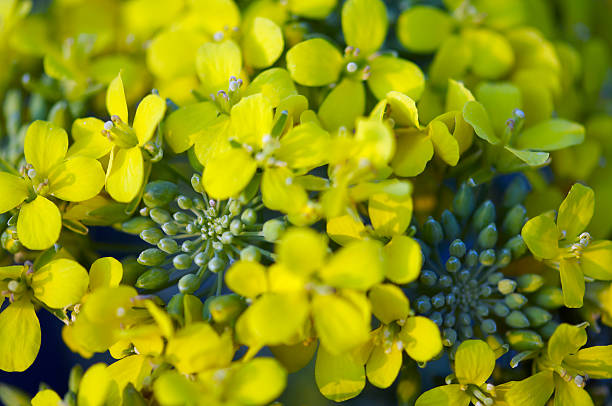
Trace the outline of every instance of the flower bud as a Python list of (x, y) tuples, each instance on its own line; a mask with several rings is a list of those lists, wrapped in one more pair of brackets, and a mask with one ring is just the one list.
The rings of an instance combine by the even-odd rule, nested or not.
[(430, 287), (435, 285), (437, 281), (438, 278), (436, 273), (430, 270), (423, 270), (421, 273), (419, 278), (421, 283), (426, 286)]
[[(283, 222), (276, 219), (266, 221), (263, 225), (263, 229), (262, 231), (265, 240), (269, 242), (276, 242), (280, 237), (284, 230), (285, 226)], [(249, 223), (244, 223), (247, 224)]]
[(178, 286), (179, 292), (186, 294), (190, 294), (198, 290), (201, 284), (201, 279), (195, 274), (188, 274), (181, 277), (178, 282)]
[(540, 334), (547, 340), (551, 337), (559, 325), (559, 323), (553, 320), (551, 320), (539, 329)]
[(423, 226), (423, 236), (425, 241), (430, 244), (434, 246), (438, 244), (443, 240), (444, 236), (442, 228), (439, 222), (438, 222), (430, 216)]
[(508, 316), (506, 316), (505, 321), (507, 325), (513, 328), (523, 329), (529, 327), (529, 321), (525, 315), (520, 311), (516, 310), (512, 310)]
[(453, 200), (453, 212), (462, 219), (468, 218), (474, 209), (475, 205), (475, 197), (472, 188), (465, 183), (462, 183)]
[(154, 208), (149, 211), (149, 215), (154, 222), (161, 225), (172, 220), (170, 213), (166, 210), (158, 208)]
[(261, 254), (256, 248), (255, 246), (249, 245), (241, 250), (240, 253), (240, 259), (243, 260), (257, 262), (261, 258)]
[(517, 280), (518, 284), (518, 291), (526, 293), (531, 293), (537, 291), (544, 284), (544, 280), (541, 275), (533, 274), (526, 274), (519, 276)]
[(177, 211), (179, 212), (175, 212), (172, 216), (174, 220), (175, 221), (180, 224), (186, 224), (192, 221), (193, 219), (192, 217), (187, 214), (188, 213)]
[(479, 256), (479, 261), (482, 265), (489, 266), (493, 265), (495, 263), (496, 257), (495, 251), (492, 249), (488, 249), (483, 251), (482, 251)]
[(542, 338), (539, 334), (534, 331), (530, 330), (511, 330), (506, 333), (506, 340), (511, 347), (513, 349), (517, 351), (530, 351), (539, 349), (543, 347), (544, 345)]
[(454, 215), (448, 210), (444, 210), (441, 216), (441, 220), (442, 226), (444, 230), (444, 233), (447, 239), (454, 239), (458, 237), (461, 231), (461, 228)]
[(453, 256), (450, 256), (446, 262), (445, 267), (448, 272), (452, 273), (456, 273), (461, 267), (461, 261), (457, 258)]
[(226, 261), (221, 258), (217, 256), (214, 256), (208, 263), (208, 268), (211, 272), (216, 273), (221, 271), (225, 268), (227, 264)]
[(173, 239), (169, 238), (162, 238), (158, 243), (157, 245), (159, 249), (169, 254), (173, 254), (179, 251), (178, 243)]
[(257, 221), (257, 214), (254, 210), (249, 208), (242, 212), (241, 216), (241, 220), (244, 224), (249, 225), (254, 225)]
[(510, 309), (504, 304), (501, 302), (499, 302), (494, 305), (493, 310), (495, 314), (499, 317), (505, 317), (510, 313)]
[(527, 303), (527, 298), (524, 296), (518, 293), (512, 293), (505, 296), (504, 301), (507, 306), (511, 309), (518, 309), (520, 308)]
[(497, 229), (494, 223), (490, 223), (485, 227), (481, 230), (478, 236), (477, 242), (480, 247), (485, 249), (494, 247), (497, 242), (498, 234)]
[(449, 249), (449, 254), (458, 258), (462, 258), (464, 256), (466, 252), (466, 248), (465, 244), (462, 240), (458, 239), (456, 239), (450, 244)]
[(165, 260), (166, 254), (162, 251), (156, 248), (150, 248), (141, 252), (138, 258), (138, 262), (143, 265), (150, 266), (156, 266), (161, 264)]
[(482, 230), (483, 228), (491, 223), (495, 223), (496, 215), (495, 205), (489, 200), (487, 200), (481, 204), (475, 212), (472, 218), (472, 224), (476, 230)]
[(186, 196), (182, 195), (179, 195), (177, 199), (177, 205), (183, 210), (188, 210), (192, 208), (194, 203), (192, 199)]
[(207, 264), (207, 263), (209, 259), (208, 254), (204, 252), (201, 252), (197, 254), (194, 259), (195, 264), (199, 267), (202, 267)]
[(442, 333), (442, 340), (444, 345), (448, 347), (450, 347), (454, 345), (457, 340), (457, 333), (455, 329), (449, 328), (445, 328)]
[(127, 233), (136, 235), (147, 229), (149, 229), (156, 226), (156, 223), (149, 218), (140, 216), (141, 217), (134, 217), (122, 223), (120, 227), (121, 231)]
[(516, 205), (521, 203), (525, 198), (529, 190), (526, 180), (522, 176), (518, 176), (514, 178), (514, 179), (506, 189), (503, 199), (503, 207), (512, 207)]
[(526, 216), (526, 208), (519, 204), (511, 208), (506, 215), (503, 221), (502, 229), (505, 235), (514, 235), (519, 234), (521, 230), (527, 219)]
[(563, 306), (564, 302), (562, 290), (560, 288), (551, 286), (545, 286), (536, 292), (534, 296), (534, 303), (539, 306), (546, 309), (555, 309)]
[(156, 290), (162, 288), (169, 280), (169, 272), (163, 268), (159, 268), (155, 267), (148, 270), (139, 276), (135, 284), (136, 287), (148, 290)]
[(187, 269), (191, 266), (192, 262), (192, 257), (187, 254), (182, 254), (176, 255), (173, 259), (173, 266), (177, 269), (182, 270)]
[(209, 303), (209, 311), (214, 321), (218, 323), (230, 323), (236, 320), (236, 319), (242, 312), (246, 308), (246, 304), (240, 296), (236, 294), (229, 294), (215, 297)]
[(499, 291), (502, 295), (507, 295), (512, 293), (516, 290), (517, 282), (511, 279), (502, 279), (497, 283), (497, 287)]
[(547, 311), (539, 307), (535, 306), (528, 306), (523, 309), (523, 311), (529, 320), (530, 321), (530, 325), (534, 327), (538, 327), (542, 326), (547, 323), (552, 319), (552, 315)]
[(146, 186), (143, 195), (143, 201), (147, 207), (153, 208), (165, 206), (174, 200), (178, 193), (178, 186), (172, 182), (159, 180), (148, 183)]
[(179, 226), (176, 222), (172, 221), (167, 221), (169, 222), (163, 223), (161, 227), (165, 234), (168, 235), (172, 236), (178, 234), (179, 230), (180, 232)]
[(77, 393), (79, 388), (80, 382), (83, 375), (83, 369), (81, 365), (77, 364), (70, 370), (70, 371), (68, 383), (68, 389), (70, 392)]
[(480, 326), (481, 330), (486, 334), (494, 334), (497, 330), (497, 326), (494, 320), (490, 319), (487, 319), (483, 320)]
[(205, 192), (204, 191), (202, 184), (201, 176), (199, 174), (195, 173), (194, 173), (191, 178), (191, 185), (194, 191), (195, 191), (199, 193)]
[(472, 249), (467, 252), (465, 260), (465, 264), (467, 267), (471, 267), (475, 266), (478, 262), (478, 253), (474, 250)]
[(157, 244), (164, 236), (163, 232), (160, 229), (156, 228), (148, 228), (150, 229), (143, 230), (140, 234), (140, 238), (146, 242), (150, 244)]
[(518, 258), (525, 254), (527, 247), (523, 240), (521, 235), (517, 235), (508, 240), (504, 247), (507, 248), (512, 252), (513, 258)]

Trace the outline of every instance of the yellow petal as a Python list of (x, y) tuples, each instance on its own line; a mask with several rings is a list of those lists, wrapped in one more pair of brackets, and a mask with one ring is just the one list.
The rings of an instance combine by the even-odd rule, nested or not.
[(397, 175), (407, 177), (416, 176), (422, 172), (429, 161), (433, 156), (434, 148), (430, 137), (417, 130), (411, 130), (409, 131), (397, 131), (397, 148), (396, 153), (391, 163), (391, 165)]
[(271, 167), (265, 169), (262, 179), (261, 186), (262, 199), (264, 203), (269, 209), (282, 211), (290, 214), (298, 212), (303, 209), (307, 202), (308, 198), (305, 190), (293, 181), (293, 177), (290, 170), (284, 167)]
[(79, 405), (90, 406), (102, 406), (105, 402), (111, 385), (111, 381), (105, 365), (104, 363), (97, 363), (89, 368), (85, 373), (81, 379), (78, 390), (77, 401)]
[(31, 284), (35, 297), (50, 307), (58, 309), (74, 304), (78, 303), (87, 290), (89, 283), (89, 277), (87, 271), (78, 262), (68, 259), (61, 258), (50, 262), (34, 273)]
[(465, 385), (472, 384), (479, 386), (483, 384), (491, 375), (495, 366), (495, 355), (487, 343), (481, 340), (467, 340), (462, 342), (457, 351), (455, 357), (455, 373), (460, 383)]
[(330, 134), (315, 123), (310, 122), (295, 126), (286, 134), (280, 139), (280, 146), (275, 155), (278, 160), (288, 163), (289, 167), (294, 169), (309, 168), (320, 166), (326, 161), (328, 155), (327, 151), (330, 138)]
[(363, 389), (366, 383), (364, 366), (352, 358), (350, 354), (333, 355), (327, 351), (323, 347), (319, 347), (315, 367), (315, 377), (317, 385), (320, 391), (325, 397), (334, 401), (339, 402), (350, 399), (358, 395)]
[(411, 197), (399, 199), (392, 198), (387, 194), (377, 194), (370, 197), (368, 205), (368, 213), (373, 227), (378, 235), (387, 236), (402, 235), (409, 225), (412, 217), (412, 210), (413, 206)]
[(281, 263), (291, 271), (307, 276), (310, 273), (318, 269), (323, 265), (327, 252), (327, 240), (325, 236), (309, 228), (292, 228), (283, 234), (281, 241), (276, 245), (277, 261)]
[(2, 340), (0, 340), (0, 369), (9, 372), (26, 370), (34, 361), (38, 353), (41, 342), (41, 334), (40, 325), (33, 306), (31, 302), (26, 298), (22, 299), (11, 304), (0, 313), (0, 330), (3, 335)]
[(449, 165), (454, 167), (458, 162), (460, 154), (459, 149), (459, 145), (457, 141), (449, 131), (447, 126), (442, 121), (434, 120), (429, 125), (429, 134), (431, 137), (436, 155)]
[(68, 156), (83, 156), (98, 159), (106, 155), (111, 151), (113, 144), (107, 137), (102, 134), (104, 127), (104, 122), (96, 118), (91, 117), (83, 119), (77, 119), (73, 122), (71, 134), (75, 141), (70, 147), (68, 151)]
[(400, 333), (400, 337), (403, 343), (406, 351), (410, 357), (419, 362), (427, 362), (437, 355), (442, 351), (442, 342), (440, 332), (438, 326), (428, 318), (420, 316), (416, 316), (408, 318)]
[(388, 24), (386, 8), (383, 2), (379, 0), (350, 0), (344, 3), (342, 10), (342, 28), (347, 45), (358, 48), (363, 55), (367, 56), (378, 50), (382, 45), (386, 37)]
[(284, 48), (284, 41), (282, 32), (279, 26), (269, 19), (260, 17), (256, 17), (247, 27), (242, 37), (242, 48), (244, 51), (244, 57), (246, 65), (256, 68), (264, 68), (272, 65), (280, 56)]
[(226, 396), (232, 404), (257, 405), (269, 404), (280, 395), (285, 387), (287, 379), (287, 374), (283, 367), (275, 359), (260, 357), (239, 365), (227, 382), (226, 392)]
[(374, 95), (379, 99), (383, 99), (389, 91), (397, 91), (403, 93), (416, 101), (420, 99), (425, 87), (425, 78), (423, 73), (417, 65), (407, 60), (391, 56), (380, 56), (370, 61), (371, 71), (371, 75), (367, 82)]
[(193, 145), (196, 138), (202, 131), (208, 129), (215, 121), (219, 113), (217, 107), (211, 102), (206, 101), (185, 106), (169, 114), (164, 123), (164, 138), (174, 153), (180, 153), (186, 151)]
[(106, 94), (106, 106), (110, 116), (117, 115), (124, 123), (128, 124), (128, 110), (121, 73), (119, 73), (111, 82), (108, 87)]
[(262, 94), (256, 94), (244, 98), (231, 108), (231, 128), (232, 134), (238, 141), (249, 144), (253, 146), (261, 146), (263, 142), (262, 140), (263, 136), (270, 133), (273, 125), (273, 109), (269, 100)]
[(89, 277), (89, 288), (91, 291), (103, 287), (107, 287), (118, 286), (123, 276), (123, 268), (121, 262), (112, 257), (103, 257), (95, 261), (90, 268)]
[(342, 55), (334, 46), (324, 39), (318, 38), (314, 38), (299, 43), (290, 49), (286, 54), (287, 68), (295, 82), (307, 86), (321, 86), (336, 82), (340, 74), (342, 67)]
[(24, 150), (26, 161), (33, 166), (39, 176), (43, 178), (47, 176), (53, 167), (59, 164), (65, 157), (68, 147), (68, 137), (65, 130), (49, 122), (37, 120), (31, 124), (28, 128), (25, 138)]
[(230, 289), (242, 296), (249, 298), (254, 298), (267, 290), (268, 288), (265, 268), (260, 263), (241, 260), (233, 264), (228, 270), (225, 276), (225, 282)]
[(366, 365), (366, 372), (369, 382), (373, 385), (379, 388), (388, 388), (392, 384), (399, 373), (402, 363), (402, 350), (395, 345), (392, 345), (389, 352), (381, 345), (374, 346), (374, 348)]
[(21, 178), (6, 172), (0, 172), (0, 195), (3, 197), (0, 200), (0, 213), (3, 213), (14, 208), (23, 202), (29, 196), (27, 182)]
[(335, 253), (326, 266), (322, 268), (319, 274), (322, 280), (327, 284), (334, 287), (338, 287), (362, 290), (366, 290), (377, 283), (381, 282), (384, 278), (382, 262), (382, 248), (378, 242), (371, 240), (354, 241), (348, 244)]
[(56, 205), (42, 196), (38, 196), (31, 202), (23, 204), (20, 211), (17, 224), (17, 230), (19, 239), (23, 245), (32, 250), (41, 250), (49, 248), (56, 242), (59, 237), (62, 226), (62, 220), (60, 212)]
[(31, 402), (32, 406), (57, 406), (61, 404), (62, 400), (56, 392), (50, 389), (44, 389), (36, 394), (36, 395)]
[(413, 238), (403, 235), (395, 235), (389, 243), (385, 246), (384, 251), (387, 259), (385, 272), (388, 279), (398, 284), (405, 284), (413, 281), (419, 276), (422, 264), (422, 255), (420, 246)]
[(166, 30), (156, 35), (147, 49), (146, 54), (147, 65), (152, 73), (159, 78), (167, 79), (195, 75), (195, 68), (196, 54), (200, 46), (206, 42), (206, 37), (195, 30), (181, 29), (176, 30)]
[(347, 214), (345, 215), (339, 216), (328, 220), (326, 228), (327, 233), (331, 239), (341, 245), (345, 245), (352, 241), (359, 240), (363, 238), (366, 229), (362, 222), (357, 220), (352, 216)]
[(319, 108), (318, 115), (324, 127), (330, 131), (334, 131), (343, 126), (350, 130), (354, 127), (356, 119), (364, 113), (365, 105), (365, 90), (362, 83), (356, 81), (351, 79), (344, 79), (328, 94)]
[(210, 94), (216, 94), (217, 91), (226, 89), (229, 84), (229, 80), (231, 76), (239, 77), (242, 67), (242, 57), (240, 49), (235, 42), (229, 40), (221, 43), (208, 42), (201, 46), (197, 53), (196, 62), (197, 73), (202, 83), (203, 93), (207, 96)]
[(126, 203), (134, 199), (137, 195), (142, 185), (144, 173), (144, 163), (142, 153), (139, 146), (128, 149), (116, 148), (112, 153), (112, 162), (107, 172), (106, 189), (113, 199), (119, 202)]
[(49, 193), (58, 198), (67, 201), (78, 202), (90, 199), (97, 195), (104, 185), (105, 179), (105, 174), (100, 162), (92, 158), (81, 156), (76, 156), (65, 160), (60, 164), (55, 167), (49, 175)]
[(211, 197), (217, 199), (226, 199), (236, 195), (242, 191), (248, 184), (254, 175), (257, 168), (257, 164), (247, 151), (241, 148), (233, 148), (212, 158), (207, 164), (204, 170), (203, 177), (204, 188)]
[(133, 128), (138, 138), (139, 145), (143, 145), (151, 139), (159, 123), (162, 119), (165, 113), (166, 107), (166, 102), (159, 96), (152, 94), (145, 97), (139, 104), (134, 119)]

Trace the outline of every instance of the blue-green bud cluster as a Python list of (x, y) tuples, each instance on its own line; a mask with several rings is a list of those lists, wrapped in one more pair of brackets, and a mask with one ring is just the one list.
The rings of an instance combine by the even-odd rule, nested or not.
[(147, 290), (159, 290), (176, 284), (180, 292), (187, 294), (193, 293), (201, 287), (208, 275), (221, 273), (234, 261), (238, 259), (259, 260), (262, 254), (268, 252), (261, 248), (261, 244), (266, 244), (263, 231), (264, 223), (260, 222), (262, 205), (259, 197), (250, 197), (243, 196), (220, 201), (209, 198), (203, 190), (200, 175), (194, 174), (191, 179), (191, 192), (182, 194), (178, 185), (168, 181), (155, 181), (146, 185), (143, 197), (144, 207), (139, 213), (155, 226), (144, 229), (140, 232), (141, 239), (154, 246), (141, 252), (138, 258), (140, 264), (151, 267), (138, 278), (135, 286)]
[(444, 210), (439, 221), (430, 216), (417, 232), (423, 250), (424, 264), (420, 277), (416, 284), (414, 305), (417, 312), (428, 317), (441, 327), (444, 344), (454, 353), (461, 341), (494, 335), (519, 351), (531, 350), (543, 347), (543, 337), (548, 338), (556, 325), (549, 310), (559, 307), (563, 304), (561, 290), (555, 287), (544, 287), (541, 275), (529, 274), (515, 277), (504, 274), (504, 269), (513, 261), (521, 257), (527, 251), (519, 231), (527, 220), (525, 208), (515, 198), (517, 186), (513, 182), (500, 206), (504, 206), (503, 213), (498, 213), (498, 208), (491, 200), (477, 201), (477, 188), (462, 184), (455, 196), (451, 210)]

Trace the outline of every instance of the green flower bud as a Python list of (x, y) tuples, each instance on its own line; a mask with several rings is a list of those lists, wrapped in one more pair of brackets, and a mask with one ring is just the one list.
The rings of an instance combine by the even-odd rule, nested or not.
[(167, 221), (169, 222), (163, 223), (161, 227), (165, 234), (170, 236), (178, 234), (180, 230), (179, 226), (176, 222), (172, 221)]
[(526, 216), (526, 209), (521, 205), (516, 205), (507, 213), (504, 219), (502, 227), (504, 234), (509, 236), (519, 234), (521, 230), (527, 219)]
[(504, 280), (504, 274), (501, 272), (495, 272), (493, 273), (487, 277), (487, 282), (492, 285), (497, 285), (503, 278)]
[(154, 208), (149, 211), (149, 215), (154, 222), (161, 225), (172, 220), (170, 213), (166, 210), (158, 208)]
[(121, 231), (134, 235), (139, 234), (143, 231), (151, 228), (156, 226), (156, 223), (149, 218), (140, 216), (141, 217), (135, 217), (122, 223), (120, 227)]
[(495, 206), (489, 199), (481, 204), (474, 214), (472, 220), (472, 224), (476, 230), (480, 230), (491, 223), (495, 223), (496, 213)]
[(521, 329), (529, 327), (529, 321), (525, 315), (520, 311), (516, 310), (512, 310), (508, 316), (505, 319), (506, 324), (511, 327)]
[(511, 251), (505, 248), (502, 248), (502, 249), (498, 251), (497, 260), (497, 266), (502, 267), (509, 265), (512, 259), (512, 256)]
[(176, 255), (173, 259), (173, 266), (177, 269), (182, 270), (187, 269), (191, 266), (192, 262), (192, 257), (187, 254), (178, 254), (180, 255)]
[(529, 190), (527, 183), (524, 178), (520, 177), (516, 177), (510, 184), (506, 189), (504, 195), (503, 199), (503, 203), (504, 207), (512, 207), (516, 205), (521, 203), (525, 198)]
[(3, 248), (11, 254), (15, 254), (22, 248), (22, 244), (20, 242), (16, 237), (17, 236), (16, 231), (14, 227), (10, 227), (3, 231), (0, 237), (0, 242)]
[(518, 284), (518, 290), (527, 293), (531, 293), (536, 291), (542, 287), (544, 283), (544, 279), (541, 275), (533, 274), (525, 274), (520, 276), (519, 276), (517, 280)]
[[(269, 242), (275, 242), (279, 239), (283, 232), (285, 228), (285, 226), (283, 222), (277, 219), (267, 220), (263, 225), (263, 230), (262, 228), (263, 235), (265, 240)], [(244, 224), (249, 224), (243, 219), (241, 220), (246, 223)]]
[(480, 326), (481, 330), (486, 334), (494, 334), (497, 330), (497, 326), (494, 320), (490, 319), (487, 319), (483, 320)]
[(424, 284), (426, 286), (431, 287), (435, 285), (437, 281), (438, 278), (436, 273), (430, 270), (422, 270), (419, 279), (420, 283)]
[(123, 276), (121, 282), (123, 284), (130, 285), (134, 285), (138, 277), (148, 269), (137, 262), (136, 258), (132, 257), (122, 259), (121, 261), (123, 268)]
[(538, 327), (542, 326), (547, 323), (552, 319), (552, 315), (547, 311), (539, 307), (533, 306), (528, 306), (523, 309), (523, 311), (529, 320), (530, 321), (530, 325), (534, 327)]
[(208, 263), (208, 268), (211, 272), (216, 273), (221, 271), (225, 268), (227, 264), (225, 260), (217, 256), (214, 256)]
[(428, 313), (431, 309), (432, 306), (429, 297), (425, 296), (421, 296), (417, 299), (416, 306), (419, 313), (424, 314)]
[(261, 253), (254, 246), (250, 245), (241, 250), (240, 255), (240, 259), (243, 260), (249, 261), (258, 262), (261, 257)]
[(442, 333), (442, 337), (443, 343), (445, 346), (450, 347), (454, 345), (457, 340), (457, 331), (451, 328), (445, 328)]
[(530, 351), (539, 349), (543, 348), (544, 344), (542, 338), (539, 334), (534, 331), (530, 330), (511, 330), (506, 333), (506, 340), (511, 347), (513, 349), (517, 351)]
[(522, 238), (521, 235), (517, 235), (508, 240), (504, 247), (508, 249), (512, 252), (513, 258), (518, 258), (525, 254), (527, 247)]
[(436, 221), (433, 217), (429, 217), (423, 226), (423, 236), (425, 241), (430, 244), (434, 246), (438, 244), (443, 240), (444, 236), (443, 232), (442, 227), (439, 222)]
[(505, 296), (504, 301), (507, 306), (511, 309), (518, 309), (525, 305), (527, 302), (527, 298), (524, 296), (518, 293), (512, 293)]
[(143, 201), (147, 207), (153, 208), (165, 206), (174, 200), (178, 193), (178, 186), (172, 182), (159, 180), (148, 183), (146, 186), (143, 195)]
[(510, 309), (504, 304), (500, 302), (499, 302), (494, 305), (493, 310), (495, 314), (499, 317), (505, 317), (510, 313)]
[(194, 219), (186, 213), (184, 212), (175, 212), (172, 216), (174, 220), (178, 223), (182, 224), (186, 224), (192, 221)]
[(18, 216), (10, 216), (10, 217), (6, 223), (9, 226), (17, 226)]
[(480, 247), (485, 248), (490, 248), (494, 247), (497, 242), (498, 234), (497, 229), (494, 223), (490, 223), (490, 224), (483, 228), (480, 232), (478, 236), (477, 242)]
[(482, 251), (479, 256), (479, 261), (482, 265), (489, 266), (493, 265), (495, 263), (496, 257), (495, 251), (492, 249), (488, 249), (483, 251)]
[(146, 242), (150, 244), (157, 244), (164, 236), (163, 232), (160, 229), (156, 228), (151, 228), (149, 229), (143, 230), (140, 234), (140, 238)]
[(465, 264), (467, 267), (471, 267), (475, 266), (478, 262), (478, 253), (474, 250), (472, 249), (467, 252), (465, 260)]
[(68, 114), (69, 114), (68, 110), (68, 106), (65, 100), (60, 100), (53, 105), (49, 111), (47, 116), (47, 120), (57, 126), (63, 128), (67, 128)]
[(155, 267), (148, 270), (139, 276), (135, 284), (136, 287), (148, 290), (156, 290), (161, 288), (168, 283), (169, 279), (169, 272), (163, 268), (159, 268)]
[(197, 254), (194, 259), (195, 264), (199, 267), (202, 267), (208, 263), (209, 258), (208, 254), (204, 252), (201, 252)]
[(475, 205), (475, 198), (473, 190), (466, 183), (462, 183), (453, 200), (453, 212), (457, 215), (462, 219), (468, 218), (474, 209)]
[(138, 258), (138, 262), (143, 265), (150, 266), (156, 266), (161, 264), (165, 260), (166, 254), (162, 251), (156, 248), (150, 248), (141, 252)]
[(558, 308), (563, 306), (564, 302), (562, 290), (560, 288), (551, 286), (545, 286), (536, 292), (534, 296), (534, 303), (541, 307), (549, 310)]
[(191, 185), (194, 191), (195, 191), (199, 193), (203, 193), (204, 191), (202, 183), (202, 180), (200, 175), (196, 173), (194, 173), (191, 178)]
[(173, 254), (179, 251), (178, 243), (173, 239), (169, 238), (162, 238), (158, 243), (157, 245), (159, 249), (169, 254)]
[(461, 268), (461, 261), (457, 258), (453, 256), (450, 256), (446, 262), (445, 267), (448, 272), (455, 273)]
[(459, 235), (461, 231), (461, 228), (454, 215), (448, 210), (444, 210), (441, 216), (441, 221), (444, 232), (447, 239), (456, 239)]
[(195, 251), (198, 247), (198, 242), (194, 240), (185, 240), (181, 245), (181, 251), (187, 253), (191, 253)]
[(241, 213), (242, 207), (241, 203), (237, 200), (232, 199), (229, 203), (229, 211), (231, 216), (239, 216), (237, 215)]
[(257, 214), (254, 210), (249, 208), (242, 212), (241, 216), (241, 220), (244, 224), (249, 225), (254, 225), (257, 221)]
[(83, 369), (81, 365), (77, 364), (71, 369), (69, 376), (68, 387), (69, 392), (77, 393), (79, 388), (80, 382), (83, 375)]
[(209, 303), (209, 311), (214, 321), (218, 323), (233, 323), (246, 307), (245, 301), (237, 294), (227, 294), (229, 295), (224, 295), (213, 298)]
[(166, 306), (166, 310), (169, 314), (178, 318), (182, 318), (184, 313), (183, 300), (185, 293), (177, 293), (171, 298)]
[(183, 195), (179, 195), (177, 199), (177, 203), (179, 207), (183, 210), (188, 210), (192, 208), (194, 203), (192, 199), (186, 196)]
[(516, 290), (517, 282), (511, 279), (502, 279), (497, 283), (497, 287), (499, 291), (502, 295), (507, 295), (512, 293)]
[(462, 258), (465, 255), (466, 251), (466, 247), (463, 241), (459, 239), (456, 239), (450, 244), (449, 249), (449, 254), (458, 258)]
[(178, 288), (181, 293), (187, 294), (191, 294), (199, 289), (201, 283), (201, 279), (195, 274), (188, 274), (181, 277), (178, 282)]
[(233, 235), (230, 231), (226, 231), (221, 235), (220, 240), (223, 244), (228, 245), (232, 244), (233, 239)]

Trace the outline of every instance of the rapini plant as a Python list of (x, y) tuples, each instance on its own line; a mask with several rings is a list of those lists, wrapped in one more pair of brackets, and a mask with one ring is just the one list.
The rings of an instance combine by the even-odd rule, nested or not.
[[(403, 2), (376, 0), (182, 0), (178, 1), (110, 0), (0, 0), (0, 203), (0, 365), (0, 400), (9, 406), (196, 405), (315, 405), (336, 402), (430, 406), (605, 406), (612, 400), (612, 266), (610, 173), (612, 114), (612, 5), (607, 1), (458, 0)], [(29, 376), (46, 339), (56, 333), (77, 360), (70, 373), (45, 364), (50, 381), (33, 390)], [(57, 330), (43, 328), (47, 314), (60, 321)], [(68, 378), (67, 390), (52, 379), (65, 373)]]

